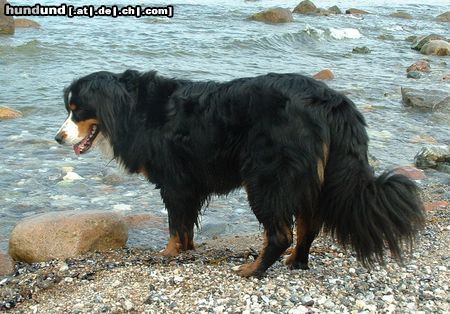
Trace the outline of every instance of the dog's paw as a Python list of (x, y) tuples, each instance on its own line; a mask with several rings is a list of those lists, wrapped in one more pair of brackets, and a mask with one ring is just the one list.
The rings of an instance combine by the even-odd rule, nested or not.
[(234, 267), (233, 270), (237, 272), (237, 274), (243, 277), (261, 277), (264, 273), (264, 272), (260, 270), (260, 264), (256, 262), (251, 262), (253, 263), (249, 263)]

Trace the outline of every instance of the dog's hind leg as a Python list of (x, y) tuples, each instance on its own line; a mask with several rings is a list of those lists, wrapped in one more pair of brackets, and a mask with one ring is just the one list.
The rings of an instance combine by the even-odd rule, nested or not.
[[(187, 193), (170, 193), (162, 190), (161, 193), (168, 212), (170, 238), (166, 248), (160, 253), (165, 256), (176, 256), (182, 251), (190, 250), (194, 249), (193, 237), (194, 235), (194, 228), (197, 223), (198, 215), (203, 203), (202, 198), (191, 195), (187, 196)], [(186, 194), (186, 198), (182, 196)]]
[(309, 269), (308, 265), (308, 261), (310, 248), (320, 229), (320, 226), (306, 219), (300, 214), (298, 214), (296, 220), (296, 245), (286, 260), (286, 264), (292, 269)]
[(261, 276), (286, 250), (292, 243), (292, 233), (293, 217), (287, 208), (287, 202), (279, 201), (287, 198), (280, 187), (275, 191), (262, 190), (247, 185), (246, 187), (248, 194), (249, 201), (253, 211), (264, 228), (264, 243), (258, 257), (254, 262), (242, 265), (238, 270), (238, 274), (245, 277), (254, 276)]

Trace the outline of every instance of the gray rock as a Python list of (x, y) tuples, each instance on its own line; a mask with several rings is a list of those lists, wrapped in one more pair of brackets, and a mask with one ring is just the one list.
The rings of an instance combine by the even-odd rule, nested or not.
[(437, 20), (441, 22), (450, 22), (450, 11), (443, 13), (436, 17)]
[(402, 97), (403, 103), (406, 107), (412, 107), (428, 111), (434, 111), (438, 110), (447, 111), (450, 106), (450, 94), (439, 90), (417, 90), (409, 88), (401, 88)]
[(447, 172), (446, 170), (450, 164), (450, 146), (446, 145), (435, 145), (431, 146), (427, 146), (422, 148), (416, 155), (414, 159), (415, 165), (419, 168), (433, 168), (439, 171)]
[(328, 11), (332, 12), (334, 14), (342, 14), (342, 12), (338, 6), (335, 5), (333, 6), (329, 8), (328, 7)]
[(359, 54), (366, 54), (370, 53), (370, 49), (368, 47), (364, 46), (360, 47), (357, 47), (353, 48), (352, 53)]

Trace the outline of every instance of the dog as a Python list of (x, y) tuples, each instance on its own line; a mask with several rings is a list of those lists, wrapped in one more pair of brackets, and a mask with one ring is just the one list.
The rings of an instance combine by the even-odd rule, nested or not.
[(343, 246), (352, 248), (363, 265), (370, 267), (375, 263), (384, 261), (386, 246), (394, 258), (401, 262), (405, 244), (411, 244), (424, 222), (423, 206), (414, 183), (404, 176), (388, 172), (376, 177), (368, 162), (368, 139), (365, 120), (351, 100), (323, 83), (299, 74), (270, 74), (221, 82), (208, 81), (200, 82), (163, 77), (154, 71), (142, 72), (128, 70), (122, 73), (97, 72), (75, 80), (64, 91), (64, 101), (68, 116), (55, 138), (58, 143), (72, 145), (76, 155), (84, 154), (96, 146), (113, 158), (131, 174), (142, 174), (158, 188), (167, 210), (170, 236), (167, 246), (161, 253), (165, 256), (176, 256), (182, 251), (194, 249), (193, 237), (200, 210), (211, 195), (223, 195), (242, 186), (246, 190), (250, 207), (264, 229), (264, 245), (255, 261), (239, 266), (238, 273), (243, 276), (261, 276), (294, 242), (293, 228), (296, 227), (296, 244), (285, 262), (291, 269), (308, 269), (308, 260), (311, 244), (321, 230), (332, 235)]

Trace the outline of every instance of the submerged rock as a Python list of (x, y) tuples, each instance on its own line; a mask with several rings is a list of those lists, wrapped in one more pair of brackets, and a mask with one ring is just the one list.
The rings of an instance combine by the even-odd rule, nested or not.
[(431, 55), (446, 56), (450, 56), (450, 43), (444, 40), (430, 40), (430, 41), (423, 45), (423, 46), (420, 51), (422, 54)]
[(257, 21), (261, 22), (270, 23), (286, 23), (291, 22), (293, 21), (293, 17), (291, 12), (287, 9), (283, 8), (277, 8), (279, 7), (275, 8), (272, 8), (262, 12), (257, 13), (249, 17), (249, 20)]
[(120, 215), (106, 211), (64, 211), (60, 212), (53, 212), (39, 215), (22, 220), (16, 225), (11, 234), (9, 244), (9, 253), (15, 260), (22, 261), (29, 263), (49, 260), (54, 259), (63, 259), (76, 256), (91, 251), (103, 251), (111, 249), (124, 247), (128, 238), (128, 231), (127, 226)]
[(409, 71), (411, 72), (407, 72), (407, 78), (420, 79), (422, 75), (421, 72), (417, 71)]
[(18, 118), (22, 117), (23, 115), (22, 113), (16, 110), (6, 107), (0, 107), (0, 120), (2, 120)]
[(435, 91), (427, 89), (428, 90), (417, 90), (409, 88), (401, 88), (402, 98), (404, 105), (408, 107), (414, 107), (423, 110), (431, 111), (440, 110), (447, 110), (450, 106), (450, 94), (442, 91), (437, 90)]
[(23, 18), (18, 18), (20, 19), (15, 19), (14, 22), (16, 28), (40, 28), (41, 26), (40, 24), (32, 20)]
[(412, 180), (422, 180), (426, 178), (426, 176), (423, 170), (410, 166), (402, 166), (394, 169), (394, 172), (398, 174), (401, 174), (407, 177)]
[(328, 69), (325, 69), (313, 75), (313, 78), (317, 80), (331, 80), (335, 78), (335, 77), (332, 71)]
[(434, 145), (432, 146), (427, 146), (422, 148), (416, 155), (414, 159), (415, 161), (415, 165), (419, 168), (425, 169), (426, 168), (432, 168), (443, 172), (450, 173), (450, 146), (446, 145)]
[(436, 17), (437, 20), (441, 22), (450, 22), (450, 11), (443, 13)]
[(8, 3), (8, 2), (4, 0), (0, 0), (0, 35), (10, 35), (14, 34), (15, 30), (14, 20), (13, 16), (5, 16), (4, 13), (4, 8), (6, 3)]
[(411, 19), (413, 18), (412, 15), (404, 11), (398, 11), (393, 13), (392, 13), (388, 16), (393, 17), (407, 19)]
[(370, 53), (370, 49), (368, 47), (364, 46), (360, 47), (356, 47), (352, 49), (352, 53), (359, 54), (366, 54)]

